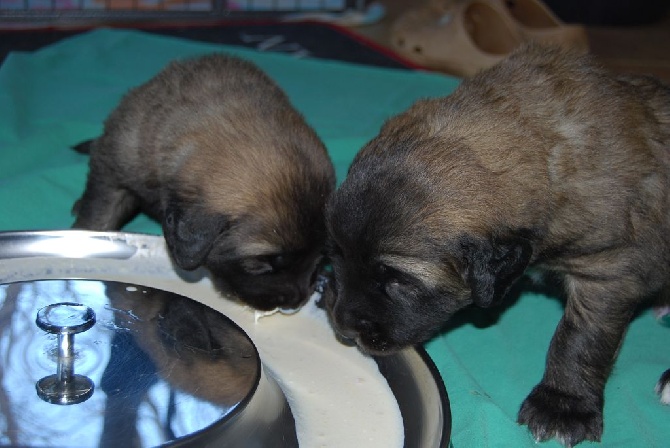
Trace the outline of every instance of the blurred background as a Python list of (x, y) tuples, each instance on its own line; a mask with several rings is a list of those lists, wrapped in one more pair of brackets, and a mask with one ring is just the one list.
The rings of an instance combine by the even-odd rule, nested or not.
[[(670, 82), (670, 2), (666, 0), (495, 0), (379, 0), (375, 1), (351, 0), (0, 0), (0, 57), (14, 50), (32, 50), (72, 34), (101, 26), (136, 28), (194, 39), (251, 47), (263, 50), (299, 53), (303, 49), (303, 55), (379, 65), (380, 56), (406, 68), (431, 70), (461, 77), (467, 76), (495, 62), (523, 41), (532, 38), (563, 44), (592, 53), (607, 66), (617, 71), (653, 74)], [(311, 26), (301, 28), (295, 24), (309, 22)]]

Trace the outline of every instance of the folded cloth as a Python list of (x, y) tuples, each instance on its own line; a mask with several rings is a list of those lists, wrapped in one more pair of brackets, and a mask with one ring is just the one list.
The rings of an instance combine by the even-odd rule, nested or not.
[[(10, 53), (0, 71), (0, 230), (64, 229), (72, 224), (70, 209), (85, 187), (88, 158), (69, 147), (99, 134), (104, 119), (127, 90), (147, 80), (171, 60), (216, 51), (228, 52), (254, 61), (279, 83), (323, 139), (335, 163), (340, 181), (358, 149), (376, 134), (385, 119), (403, 110), (418, 98), (448, 95), (458, 83), (456, 79), (436, 74), (385, 69), (321, 60), (298, 60), (285, 55), (262, 53), (231, 47), (199, 43), (131, 31), (100, 29), (64, 40), (34, 53)], [(442, 333), (425, 345), (441, 374), (450, 397), (453, 420), (452, 440), (455, 447), (538, 447), (524, 427), (516, 425), (516, 414), (524, 397), (541, 378), (546, 349), (563, 309), (561, 301), (522, 288), (520, 296), (511, 298), (509, 307), (489, 311), (467, 310), (457, 315)], [(579, 446), (627, 447), (664, 447), (670, 439), (670, 409), (659, 404), (653, 388), (659, 376), (668, 366), (669, 329), (658, 324), (651, 310), (644, 310), (633, 321), (606, 390), (605, 429), (602, 445), (585, 443)], [(130, 223), (124, 230), (159, 234), (160, 226), (142, 215)], [(539, 446), (558, 447), (554, 441)]]

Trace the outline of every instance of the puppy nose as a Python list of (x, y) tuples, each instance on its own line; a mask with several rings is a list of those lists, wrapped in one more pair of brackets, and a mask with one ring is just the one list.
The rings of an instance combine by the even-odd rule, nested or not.
[(354, 312), (343, 312), (337, 309), (338, 307), (336, 303), (333, 316), (336, 328), (338, 333), (345, 338), (356, 339), (364, 329), (366, 321), (353, 313)]
[(334, 332), (337, 340), (341, 343), (348, 346), (356, 346), (356, 342), (357, 332), (350, 330), (344, 330), (336, 327)]
[(288, 309), (286, 310), (298, 308), (302, 303), (299, 299), (298, 301), (295, 296), (280, 295), (276, 297), (276, 304), (277, 308)]
[(375, 335), (379, 334), (379, 325), (371, 320), (364, 318), (359, 318), (353, 325), (353, 326), (358, 334)]
[(275, 298), (276, 303), (279, 308), (292, 309), (298, 308), (304, 304), (309, 296), (306, 291), (306, 289), (296, 285), (289, 287), (284, 291), (276, 295)]
[(380, 325), (367, 315), (353, 311), (339, 313), (335, 310), (336, 316), (335, 320), (339, 331), (345, 336), (354, 339), (361, 335), (372, 336), (376, 336), (380, 334)]

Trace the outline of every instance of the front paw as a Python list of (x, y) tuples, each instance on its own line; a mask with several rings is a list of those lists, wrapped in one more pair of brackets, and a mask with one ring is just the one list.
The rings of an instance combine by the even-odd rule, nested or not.
[(663, 373), (656, 386), (655, 391), (659, 395), (661, 403), (666, 405), (670, 405), (670, 368)]
[(589, 397), (581, 397), (565, 393), (546, 385), (541, 384), (536, 386), (521, 406), (518, 417), (518, 423), (527, 425), (533, 436), (539, 442), (554, 438), (567, 447), (571, 447), (585, 440), (599, 441), (603, 430), (602, 400)]

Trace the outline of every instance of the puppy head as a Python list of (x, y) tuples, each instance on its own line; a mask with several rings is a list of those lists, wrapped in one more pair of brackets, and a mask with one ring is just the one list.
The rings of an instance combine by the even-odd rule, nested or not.
[(240, 217), (216, 242), (208, 256), (205, 264), (214, 275), (214, 282), (222, 291), (231, 291), (243, 301), (256, 309), (269, 310), (276, 308), (288, 309), (300, 307), (314, 292), (318, 274), (321, 268), (325, 242), (325, 227), (322, 208), (315, 208), (311, 211), (299, 207), (291, 211), (296, 213), (290, 218), (285, 215), (278, 217), (274, 213), (264, 216), (260, 213), (253, 213)]
[(454, 312), (470, 304), (486, 307), (498, 303), (528, 265), (532, 251), (527, 239), (505, 232), (487, 192), (491, 187), (480, 166), (467, 158), (455, 157), (453, 166), (444, 169), (445, 164), (429, 156), (433, 147), (448, 144), (459, 146), (459, 142), (446, 142), (412, 132), (419, 124), (406, 128), (396, 120), (385, 127), (380, 135), (363, 149), (352, 165), (348, 176), (329, 202), (326, 215), (332, 264), (335, 276), (336, 292), (327, 304), (335, 330), (354, 341), (367, 352), (383, 354), (426, 341), (438, 331)]
[[(278, 307), (288, 309), (300, 307), (313, 293), (324, 250), (326, 236), (324, 213), (325, 202), (334, 188), (334, 173), (332, 165), (319, 141), (310, 134), (296, 143), (309, 150), (309, 156), (289, 150), (279, 156), (270, 152), (259, 155), (246, 145), (247, 153), (243, 155), (217, 152), (215, 157), (207, 159), (208, 151), (200, 151), (197, 160), (183, 168), (183, 173), (168, 191), (164, 204), (163, 231), (172, 257), (181, 268), (190, 270), (202, 265), (208, 269), (216, 286), (225, 293), (232, 294), (248, 305), (261, 310), (270, 310)], [(236, 142), (236, 149), (242, 147), (244, 143)]]

